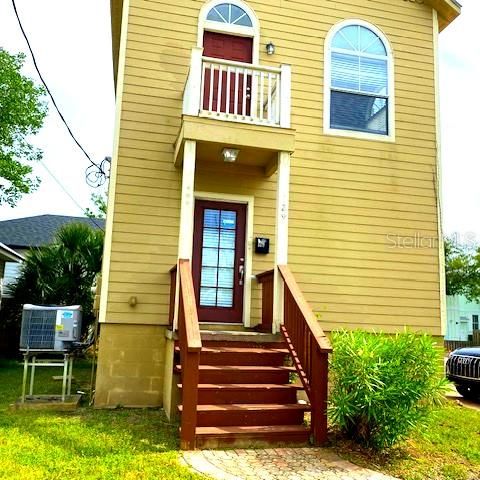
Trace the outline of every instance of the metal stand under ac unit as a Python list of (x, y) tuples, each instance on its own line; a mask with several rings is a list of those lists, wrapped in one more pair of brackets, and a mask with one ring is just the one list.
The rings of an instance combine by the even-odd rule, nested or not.
[[(71, 396), (71, 389), (73, 365), (74, 356), (73, 352), (65, 352), (38, 350), (28, 350), (23, 353), (24, 359), (23, 381), (22, 390), (21, 403), (24, 404), (28, 397), (32, 398), (34, 394), (33, 393), (35, 373), (37, 367), (62, 367), (63, 369), (61, 401), (65, 403), (66, 397)], [(37, 359), (38, 356), (43, 354), (54, 355), (62, 355), (62, 358)], [(30, 368), (30, 377), (29, 396), (26, 395), (26, 391), (29, 366)]]

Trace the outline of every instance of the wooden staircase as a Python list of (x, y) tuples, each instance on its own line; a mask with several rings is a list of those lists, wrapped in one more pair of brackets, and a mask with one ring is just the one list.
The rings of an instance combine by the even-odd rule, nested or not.
[[(328, 371), (328, 355), (332, 350), (329, 342), (288, 267), (282, 264), (277, 267), (284, 285), (284, 306), (283, 323), (280, 327), (281, 335), (243, 331), (227, 332), (216, 331), (200, 332), (190, 261), (181, 259), (177, 267), (171, 269), (171, 287), (170, 318), (173, 322), (176, 293), (175, 289), (177, 274), (179, 278), (178, 317), (178, 341), (175, 347), (176, 360), (174, 370), (180, 380), (178, 384), (182, 399), (179, 408), (181, 416), (180, 445), (182, 449), (298, 444), (304, 444), (311, 440), (318, 445), (327, 440), (327, 420), (326, 415)], [(273, 282), (274, 274), (271, 270), (260, 275), (262, 287), (262, 331), (271, 331), (272, 321)], [(297, 402), (297, 392), (303, 388), (311, 405)], [(293, 371), (297, 373), (302, 386), (290, 384), (290, 375)], [(304, 424), (304, 414), (311, 411), (311, 421), (308, 427)], [(290, 355), (290, 364), (285, 363)]]
[[(272, 335), (232, 332), (214, 332), (224, 340), (208, 340), (213, 336), (208, 332), (201, 332), (202, 348), (200, 355), (197, 414), (197, 425), (195, 430), (196, 448), (215, 448), (229, 446), (241, 447), (278, 444), (307, 444), (311, 430), (304, 425), (304, 414), (310, 410), (309, 405), (297, 403), (297, 391), (303, 387), (290, 383), (290, 374), (295, 372), (295, 367), (286, 366), (286, 359), (289, 353), (281, 337), (277, 337), (272, 341), (264, 342), (266, 336), (269, 341)], [(176, 364), (174, 373), (181, 374), (181, 364)], [(181, 415), (183, 408), (181, 404), (179, 410)], [(177, 356), (181, 348), (176, 348)], [(181, 393), (183, 385), (179, 383)]]

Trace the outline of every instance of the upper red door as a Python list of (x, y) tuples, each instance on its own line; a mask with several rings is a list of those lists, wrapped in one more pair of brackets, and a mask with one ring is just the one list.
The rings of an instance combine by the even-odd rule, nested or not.
[(204, 56), (246, 63), (252, 63), (253, 55), (253, 38), (241, 37), (220, 33), (205, 31), (204, 34)]
[[(218, 98), (219, 74), (218, 70), (215, 70), (213, 76), (213, 85), (211, 85), (211, 75), (209, 68), (205, 72), (203, 110), (210, 110), (210, 102), (212, 105), (212, 110), (224, 113), (236, 113), (249, 116), (251, 109), (249, 100), (251, 97), (251, 75), (241, 74), (237, 76), (233, 70), (230, 74), (230, 87), (229, 104), (227, 110), (227, 71), (222, 72), (221, 92), (220, 99)], [(253, 57), (253, 38), (241, 37), (220, 33), (204, 31), (204, 56), (209, 57), (245, 63), (252, 63)], [(237, 98), (237, 104), (235, 109), (235, 98)], [(243, 106), (244, 102), (245, 95), (245, 111)], [(246, 88), (243, 87), (246, 81)]]

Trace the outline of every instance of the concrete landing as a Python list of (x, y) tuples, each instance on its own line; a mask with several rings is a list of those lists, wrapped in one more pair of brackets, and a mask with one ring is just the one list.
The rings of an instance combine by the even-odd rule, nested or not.
[(65, 396), (65, 401), (62, 401), (61, 395), (40, 395), (26, 396), (24, 403), (20, 397), (12, 406), (14, 410), (43, 410), (66, 411), (75, 410), (79, 405), (81, 398), (80, 394), (73, 395)]

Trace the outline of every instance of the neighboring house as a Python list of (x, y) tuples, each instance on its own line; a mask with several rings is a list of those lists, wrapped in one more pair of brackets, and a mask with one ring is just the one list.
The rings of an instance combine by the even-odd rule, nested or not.
[(447, 328), (445, 338), (446, 340), (459, 341), (468, 341), (471, 337), (474, 330), (480, 330), (480, 325), (479, 321), (480, 317), (480, 303), (468, 301), (464, 295), (449, 295), (447, 298)]
[(14, 264), (16, 265), (20, 263), (24, 260), (23, 256), (13, 250), (2, 243), (0, 243), (0, 310), (1, 308), (1, 302), (4, 296), (4, 291), (9, 279), (7, 270), (6, 265)]
[[(117, 118), (110, 184), (100, 312), (101, 328), (95, 406), (162, 406), (172, 415), (172, 384), (182, 383), (184, 410), (198, 402), (260, 400), (268, 388), (236, 386), (239, 397), (228, 397), (229, 387), (213, 385), (215, 366), (200, 365), (201, 392), (196, 388), (197, 315), (202, 329), (260, 326), (277, 333), (283, 324), (293, 341), (309, 385), (315, 375), (313, 348), (324, 362), (329, 342), (317, 350), (319, 333), (308, 333), (314, 318), (300, 292), (320, 316), (320, 325), (327, 331), (344, 328), (397, 332), (406, 326), (441, 338), (445, 321), (443, 257), (439, 212), (438, 33), (460, 14), (460, 6), (453, 0), (382, 0), (296, 1), (112, 0), (112, 31)], [(180, 357), (182, 363), (192, 360), (190, 368), (176, 367), (183, 381), (172, 379), (174, 351), (171, 339), (178, 324), (181, 345), (191, 345)], [(194, 418), (212, 428), (223, 414), (213, 404), (194, 410)], [(230, 359), (218, 344), (216, 351), (202, 351), (201, 362), (218, 352), (218, 363), (255, 361), (234, 350)], [(199, 441), (200, 435), (225, 435), (225, 430), (195, 430), (196, 420), (188, 424)], [(235, 438), (242, 430), (230, 419), (223, 419)], [(266, 432), (253, 422), (251, 433)], [(170, 269), (180, 261), (182, 274)], [(187, 429), (182, 411), (182, 436)]]
[[(84, 217), (78, 217), (58, 215), (40, 215), (1, 221), (0, 222), (0, 241), (22, 257), (29, 249), (44, 246), (51, 243), (59, 229), (65, 225), (71, 223), (84, 223), (96, 228), (105, 228), (105, 219), (92, 219)], [(13, 261), (5, 262), (4, 287), (16, 279), (19, 274), (20, 264)]]

